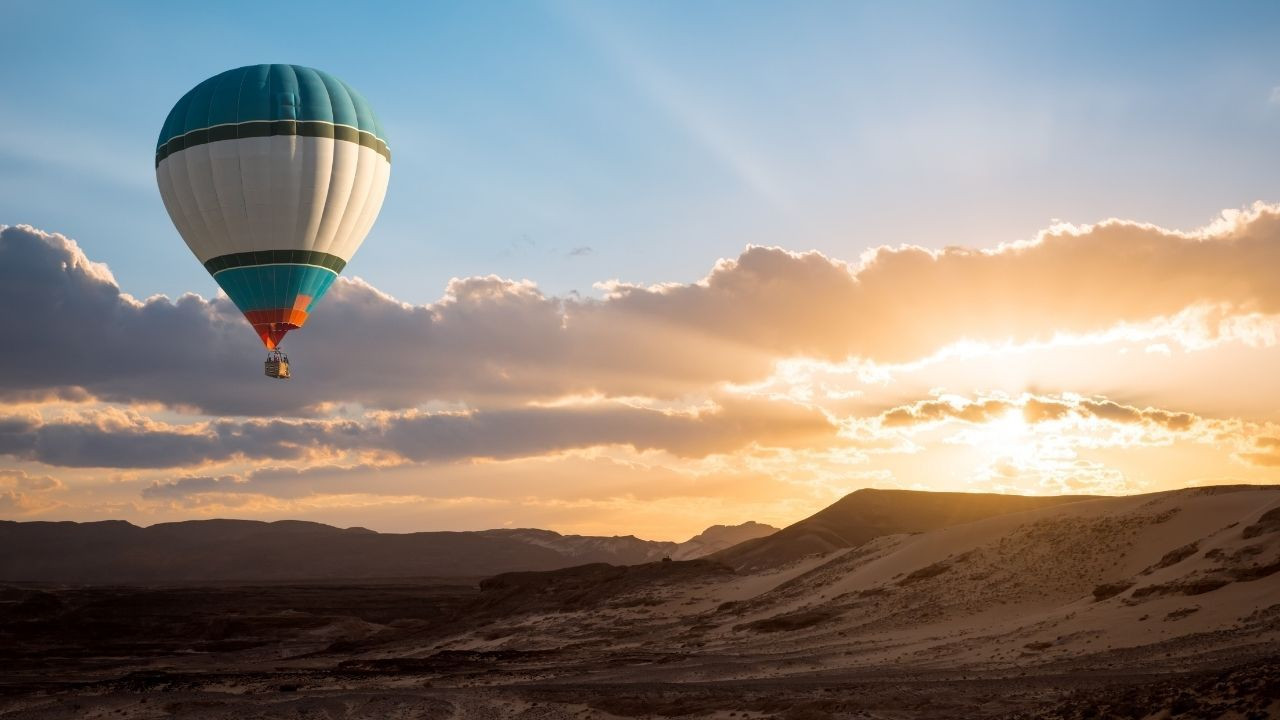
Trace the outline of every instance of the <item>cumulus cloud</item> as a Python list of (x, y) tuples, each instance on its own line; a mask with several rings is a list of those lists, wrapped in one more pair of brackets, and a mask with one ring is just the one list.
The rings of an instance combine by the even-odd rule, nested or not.
[(0, 469), (0, 513), (30, 514), (58, 507), (60, 503), (53, 499), (51, 495), (64, 489), (63, 483), (56, 478), (46, 475), (34, 475), (18, 469)]
[(4, 487), (22, 491), (42, 492), (63, 489), (64, 485), (59, 479), (46, 475), (32, 475), (23, 470), (3, 469), (0, 472), (0, 487)]
[(796, 254), (773, 248), (752, 248), (736, 261), (722, 263), (700, 284), (654, 288), (616, 287), (613, 299), (621, 309), (689, 326), (714, 327), (724, 335), (780, 355), (802, 355), (834, 360), (855, 356), (883, 362), (910, 362), (960, 340), (1049, 340), (1056, 332), (1087, 333), (1173, 315), (1199, 304), (1224, 307), (1226, 313), (1280, 313), (1280, 287), (1271, 280), (1270, 268), (1280, 261), (1280, 207), (1259, 205), (1249, 212), (1231, 214), (1199, 233), (1180, 233), (1118, 220), (1080, 228), (1063, 226), (1041, 234), (1034, 242), (1009, 244), (990, 251), (951, 247), (937, 252), (917, 247), (882, 248), (869, 254), (856, 269), (814, 253)]
[(414, 462), (450, 462), (475, 458), (510, 459), (607, 445), (624, 445), (639, 450), (662, 450), (681, 457), (699, 457), (736, 450), (752, 443), (767, 447), (802, 447), (835, 439), (836, 427), (822, 412), (789, 403), (725, 399), (716, 409), (693, 413), (674, 413), (616, 404), (552, 407), (533, 407), (452, 412), (386, 414), (361, 420), (222, 420), (174, 427), (132, 414), (88, 414), (84, 417), (46, 422), (33, 416), (0, 417), (0, 455), (57, 466), (74, 467), (153, 468), (187, 467), (232, 460), (296, 460), (351, 451), (381, 453)]
[[(72, 240), (23, 226), (0, 228), (0, 326), (7, 348), (0, 355), (0, 395), (11, 400), (37, 397), (41, 394), (72, 399), (86, 391), (101, 397), (126, 401), (149, 400), (173, 405), (254, 407), (253, 394), (241, 383), (223, 383), (211, 393), (210, 382), (226, 377), (240, 358), (254, 356), (252, 338), (243, 337), (244, 323), (226, 299), (209, 302), (191, 294), (174, 301), (159, 297), (140, 303), (124, 295), (104, 266), (90, 262)], [(220, 393), (228, 397), (226, 403), (215, 400)]]
[(230, 415), (314, 414), (326, 404), (346, 402), (384, 408), (409, 408), (434, 400), (513, 406), (569, 394), (633, 395), (670, 398), (767, 377), (779, 359), (800, 356), (835, 361), (857, 358), (889, 363), (919, 359), (960, 340), (1031, 341), (1172, 317), (1192, 307), (1213, 307), (1224, 323), (1237, 316), (1280, 313), (1280, 285), (1274, 282), (1274, 267), (1280, 267), (1280, 207), (1260, 205), (1190, 234), (1124, 221), (1048, 230), (1033, 241), (986, 249), (879, 248), (854, 266), (820, 255), (753, 246), (736, 259), (721, 261), (701, 282), (647, 287), (612, 283), (604, 300), (547, 297), (531, 284), (488, 277), (454, 280), (440, 301), (420, 307), (401, 303), (359, 280), (338, 282), (307, 327), (288, 338), (298, 375), (291, 384), (263, 382), (253, 376), (257, 339), (225, 298), (131, 299), (69, 239), (20, 225), (0, 230), (0, 325), (12, 349), (0, 355), (0, 395), (71, 397), (80, 392), (119, 402), (148, 401)]
[(0, 398), (84, 395), (117, 402), (155, 402), (225, 415), (311, 414), (325, 403), (348, 402), (386, 408), (412, 407), (436, 399), (516, 403), (570, 393), (675, 396), (701, 390), (724, 379), (758, 377), (771, 367), (766, 352), (736, 346), (710, 333), (668, 328), (602, 311), (609, 304), (547, 297), (531, 284), (486, 277), (454, 280), (441, 301), (428, 306), (408, 306), (357, 280), (339, 280), (307, 327), (290, 335), (287, 342), (297, 371), (291, 383), (266, 383), (255, 375), (261, 345), (226, 297), (208, 301), (190, 294), (173, 301), (160, 297), (138, 302), (123, 294), (106, 271), (90, 262), (71, 239), (23, 226), (0, 229), (0, 325), (9, 347), (0, 357)]

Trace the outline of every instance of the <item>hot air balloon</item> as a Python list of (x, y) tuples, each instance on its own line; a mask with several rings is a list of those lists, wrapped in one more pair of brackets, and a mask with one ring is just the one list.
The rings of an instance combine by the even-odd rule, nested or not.
[(186, 244), (255, 329), (269, 352), (266, 375), (287, 380), (290, 365), (279, 345), (287, 332), (303, 326), (315, 307), (366, 237), (382, 206), (389, 180), (390, 152), (386, 136), (368, 103), (353, 88), (326, 72), (296, 65), (262, 64), (225, 71), (198, 84), (176, 103), (163, 125), (156, 147), (156, 177), (165, 207)]

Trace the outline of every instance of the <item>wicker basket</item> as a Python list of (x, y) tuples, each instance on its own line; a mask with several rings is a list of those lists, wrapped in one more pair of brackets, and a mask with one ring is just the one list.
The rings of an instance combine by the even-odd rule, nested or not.
[(286, 380), (290, 378), (290, 369), (288, 360), (269, 360), (264, 363), (265, 375), (273, 378)]

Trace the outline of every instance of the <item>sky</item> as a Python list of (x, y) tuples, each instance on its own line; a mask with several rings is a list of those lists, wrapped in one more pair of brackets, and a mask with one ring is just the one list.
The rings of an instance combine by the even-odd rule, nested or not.
[[(1275, 483), (1280, 477), (1280, 281), (1280, 7), (1272, 3), (422, 3), (361, 13), (322, 3), (177, 5), (8, 1), (0, 7), (5, 61), (0, 69), (0, 453), (0, 519), (126, 519), (139, 524), (208, 517), (297, 518), (390, 531), (533, 526), (568, 532), (683, 540), (712, 523), (791, 523), (860, 487), (1048, 493), (1134, 493), (1221, 482)], [(257, 338), (173, 230), (154, 183), (154, 142), (170, 106), (200, 80), (230, 68), (264, 61), (319, 66), (358, 88), (377, 111), (395, 157), (381, 218), (307, 326), (289, 336), (296, 380), (272, 384), (260, 375)]]

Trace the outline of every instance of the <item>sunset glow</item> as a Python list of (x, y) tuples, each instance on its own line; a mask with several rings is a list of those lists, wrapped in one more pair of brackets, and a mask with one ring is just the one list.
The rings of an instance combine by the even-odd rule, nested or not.
[[(39, 74), (0, 68), (14, 102), (0, 112), (0, 517), (11, 519), (127, 519), (140, 525), (189, 518), (305, 519), (391, 531), (524, 527), (681, 540), (714, 523), (762, 522), (784, 527), (860, 487), (1117, 496), (1197, 485), (1280, 481), (1280, 182), (1276, 44), (1264, 20), (1242, 27), (1114, 8), (908, 11), (858, 3), (806, 9), (535, 4), (515, 8), (500, 33), (479, 9), (356, 22), (371, 37), (393, 25), (415, 29), (403, 57), (379, 60), (334, 43), (243, 28), (243, 47), (224, 48), (225, 26), (190, 23), (191, 40), (149, 31), (164, 47), (125, 48), (145, 12), (95, 9), (70, 20), (57, 8), (14, 10), (13, 57), (42, 57), (42, 27), (86, 26), (79, 63), (64, 59)], [(176, 101), (203, 79), (253, 62), (320, 62), (369, 98), (392, 142), (370, 135), (366, 155), (395, 165), (382, 213), (367, 237), (321, 300), (298, 289), (329, 271), (297, 261), (296, 293), (260, 299), (252, 282), (227, 295), (186, 247), (155, 187), (156, 134)], [(264, 383), (260, 346), (284, 336), (272, 319), (288, 318), (292, 381)], [(132, 105), (101, 99), (114, 82), (138, 94)], [(208, 212), (196, 203), (177, 222), (197, 227)], [(1214, 63), (1186, 56), (1192, 39)]]
[[(531, 283), (482, 278), (454, 280), (441, 301), (423, 307), (400, 302), (359, 280), (338, 282), (327, 315), (294, 344), (314, 359), (308, 375), (279, 396), (208, 394), (179, 380), (164, 398), (118, 374), (85, 384), (48, 367), (11, 392), (5, 418), (5, 503), (14, 517), (304, 517), (343, 522), (347, 512), (383, 519), (384, 527), (546, 525), (565, 531), (606, 534), (621, 516), (652, 537), (677, 537), (710, 523), (748, 517), (780, 525), (858, 487), (998, 491), (1025, 494), (1126, 494), (1214, 482), (1273, 482), (1280, 455), (1274, 366), (1280, 301), (1269, 273), (1280, 247), (1280, 207), (1258, 205), (1197, 230), (1177, 233), (1115, 220), (984, 251), (880, 248), (853, 265), (815, 253), (751, 247), (695, 283), (644, 287), (614, 283), (603, 299), (550, 298)], [(64, 277), (61, 305), (85, 313), (115, 302), (118, 313), (195, 312), (207, 333), (230, 332), (234, 316), (225, 299), (134, 300), (68, 238), (14, 226), (4, 231), (5, 268), (28, 268)], [(389, 338), (422, 368), (385, 365), (377, 355), (361, 359), (370, 380), (338, 388), (321, 352), (363, 358), (359, 343), (343, 340), (356, 314), (368, 323), (412, 323), (422, 330)], [(423, 381), (390, 391), (377, 378), (407, 374)], [(1137, 254), (1147, 277), (1108, 256)]]

